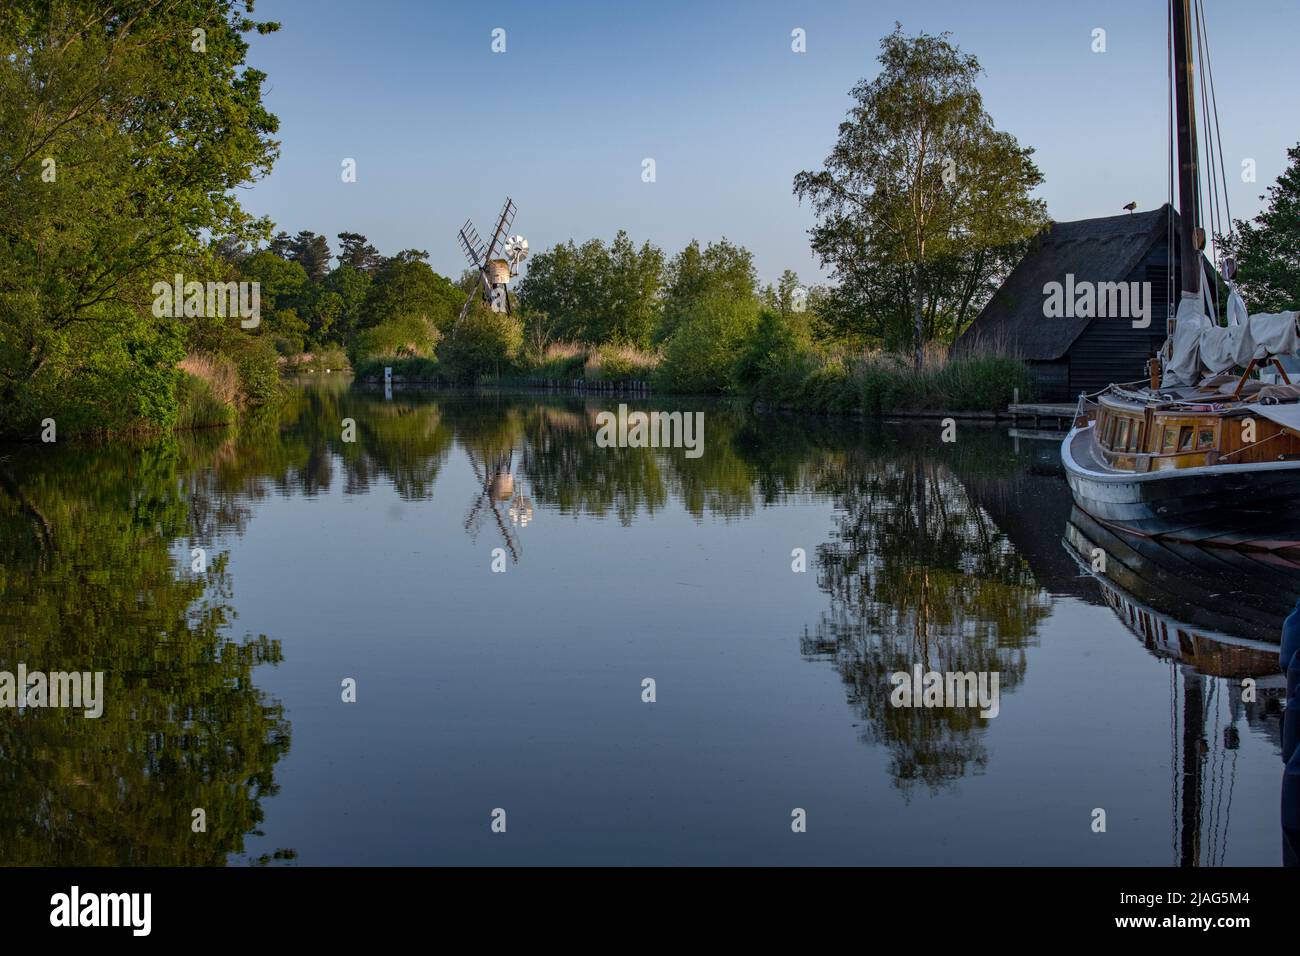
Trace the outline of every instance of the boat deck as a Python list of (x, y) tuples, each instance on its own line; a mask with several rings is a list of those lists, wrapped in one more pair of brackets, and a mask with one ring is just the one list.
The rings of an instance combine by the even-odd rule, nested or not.
[(1079, 429), (1069, 438), (1069, 453), (1075, 464), (1084, 469), (1102, 474), (1120, 476), (1134, 473), (1115, 469), (1099, 455), (1096, 445), (1092, 440), (1094, 425), (1088, 427)]

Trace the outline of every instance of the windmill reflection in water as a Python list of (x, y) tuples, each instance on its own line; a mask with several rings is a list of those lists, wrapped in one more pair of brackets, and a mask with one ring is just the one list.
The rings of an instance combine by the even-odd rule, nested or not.
[(532, 500), (525, 494), (522, 478), (517, 483), (513, 470), (513, 447), (503, 452), (483, 453), (481, 462), (470, 450), (469, 459), (480, 489), (465, 520), (464, 528), (475, 539), (483, 521), (490, 513), (512, 559), (518, 563), (521, 548), (515, 529), (526, 527), (531, 522), (534, 512)]

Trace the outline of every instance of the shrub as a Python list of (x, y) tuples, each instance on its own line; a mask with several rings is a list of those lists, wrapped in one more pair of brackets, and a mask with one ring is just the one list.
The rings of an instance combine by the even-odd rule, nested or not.
[(38, 435), (44, 418), (55, 418), (58, 437), (171, 428), (175, 414), (176, 363), (184, 356), (182, 325), (178, 321), (143, 319), (117, 302), (101, 304), (104, 321), (71, 324), (43, 342), (47, 359), (30, 378), (19, 374), (10, 388), (5, 376), (22, 368), (27, 356), (15, 326), (0, 321), (0, 432), (30, 439)]
[(523, 342), (523, 330), (517, 318), (504, 312), (495, 312), (477, 302), (441, 343), (438, 352), (439, 364), (451, 380), (463, 384), (474, 384), (482, 375), (492, 372), (509, 371), (517, 358)]
[(1032, 400), (1035, 393), (1034, 381), (1023, 363), (1011, 357), (989, 354), (970, 355), (948, 360), (934, 358), (917, 373), (906, 356), (880, 353), (859, 361), (854, 375), (858, 380), (864, 409), (875, 414), (893, 409), (975, 411), (995, 411), (1003, 409), (1012, 401), (1015, 389), (1020, 388), (1022, 400)]
[(949, 361), (935, 373), (936, 384), (939, 391), (947, 395), (952, 403), (949, 407), (955, 410), (1004, 410), (1014, 399), (1015, 389), (1019, 389), (1021, 401), (1032, 401), (1036, 394), (1036, 383), (1023, 363), (1009, 356), (988, 354), (971, 356)]
[(246, 337), (231, 357), (239, 374), (240, 388), (245, 405), (256, 406), (268, 404), (278, 398), (280, 391), (280, 383), (276, 349), (272, 340), (267, 336)]
[(757, 303), (752, 299), (739, 298), (723, 293), (711, 293), (699, 303), (691, 314), (685, 316), (665, 344), (663, 363), (659, 365), (656, 379), (661, 388), (671, 391), (694, 392), (711, 392), (728, 388), (734, 358), (741, 345), (753, 332), (758, 322)]
[[(790, 372), (796, 368), (806, 371), (811, 365), (811, 344), (805, 328), (797, 323), (793, 316), (770, 308), (763, 308), (760, 313), (753, 334), (748, 337), (738, 351), (730, 373), (733, 388), (752, 395), (773, 398), (794, 384), (790, 379)], [(788, 394), (779, 398), (788, 400)]]
[(582, 377), (588, 354), (588, 348), (578, 343), (552, 343), (541, 349), (535, 346), (526, 347), (520, 358), (521, 369), (527, 377), (566, 381)]
[(350, 356), (354, 364), (367, 358), (377, 356), (429, 358), (433, 356), (442, 335), (432, 322), (420, 315), (404, 314), (366, 329), (357, 336), (351, 347)]
[(329, 371), (347, 371), (351, 365), (345, 352), (341, 347), (334, 345), (327, 345), (310, 352), (288, 357), (283, 364), (284, 371), (291, 373), (309, 373)]

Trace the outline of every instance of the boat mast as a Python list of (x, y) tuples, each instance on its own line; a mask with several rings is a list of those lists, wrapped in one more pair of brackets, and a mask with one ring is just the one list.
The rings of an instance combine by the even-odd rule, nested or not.
[(1200, 296), (1202, 279), (1200, 261), (1205, 238), (1199, 222), (1198, 166), (1189, 5), (1189, 0), (1171, 0), (1177, 142), (1179, 206), (1181, 225), (1179, 236), (1181, 291)]

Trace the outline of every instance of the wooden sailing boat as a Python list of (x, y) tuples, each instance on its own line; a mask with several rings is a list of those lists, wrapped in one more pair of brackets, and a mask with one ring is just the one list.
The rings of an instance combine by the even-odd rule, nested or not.
[[(1205, 231), (1201, 228), (1190, 0), (1171, 0), (1170, 12), (1179, 206), (1179, 304), (1158, 364), (1153, 359), (1147, 381), (1112, 385), (1093, 397), (1081, 395), (1074, 426), (1062, 446), (1062, 459), (1076, 504), (1099, 521), (1132, 533), (1211, 545), (1300, 552), (1300, 445), (1300, 387), (1291, 383), (1277, 357), (1300, 352), (1296, 311), (1248, 316), (1234, 289), (1228, 303), (1229, 324), (1222, 325), (1204, 282)], [(1265, 366), (1275, 366), (1281, 382), (1271, 385), (1252, 376)], [(1224, 259), (1221, 270), (1230, 283), (1236, 266)], [(1203, 49), (1202, 21), (1198, 18), (1197, 49)]]

